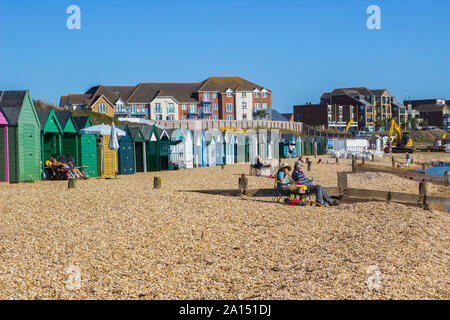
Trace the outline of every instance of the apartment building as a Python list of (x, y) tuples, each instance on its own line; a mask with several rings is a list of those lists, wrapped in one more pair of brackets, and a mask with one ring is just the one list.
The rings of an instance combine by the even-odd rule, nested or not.
[(71, 94), (61, 97), (60, 106), (75, 110), (90, 109), (94, 111), (120, 117), (144, 118), (154, 120), (238, 120), (271, 119), (272, 101), (272, 92), (268, 89), (239, 77), (211, 77), (199, 83), (141, 83), (136, 86), (98, 86), (90, 88), (85, 94)]
[(328, 128), (343, 129), (352, 121), (351, 127), (360, 130), (368, 128), (375, 128), (376, 124), (379, 124), (393, 118), (400, 123), (406, 119), (407, 115), (405, 111), (405, 107), (398, 103), (396, 99), (390, 95), (386, 89), (379, 89), (373, 90), (363, 87), (357, 87), (353, 88), (345, 88), (335, 89), (331, 92), (324, 93), (320, 98), (320, 104), (315, 104), (298, 105), (294, 106), (294, 121), (300, 121), (312, 125), (320, 125)]
[(428, 126), (448, 127), (448, 120), (450, 112), (450, 107), (447, 100), (442, 99), (425, 99), (421, 100), (405, 100), (403, 104), (411, 109), (412, 113), (414, 113), (416, 118), (422, 119), (426, 122)]

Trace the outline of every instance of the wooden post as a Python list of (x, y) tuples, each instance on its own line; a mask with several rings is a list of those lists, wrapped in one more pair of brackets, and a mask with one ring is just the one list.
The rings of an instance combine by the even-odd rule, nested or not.
[(311, 170), (312, 161), (310, 161), (307, 157), (307, 171), (310, 172)]
[(338, 182), (339, 194), (343, 196), (347, 188), (348, 183), (347, 180), (347, 172), (338, 172), (337, 174)]
[(248, 185), (248, 180), (244, 173), (239, 179), (238, 183), (239, 193), (241, 194), (245, 194), (247, 193)]
[(355, 156), (352, 156), (352, 172), (355, 172), (356, 170), (356, 160)]
[(69, 178), (68, 181), (68, 188), (75, 188), (76, 184), (76, 179), (74, 178)]
[(162, 182), (161, 177), (154, 177), (154, 189), (161, 189), (161, 186)]
[(426, 174), (426, 167), (425, 163), (422, 163), (422, 174)]
[(222, 162), (221, 167), (222, 171), (223, 170), (225, 166)]
[(365, 158), (366, 157), (362, 156), (362, 165), (366, 164), (365, 163)]
[(395, 159), (393, 155), (392, 157), (392, 167), (396, 168), (395, 167)]
[(372, 155), (372, 162), (376, 161), (375, 160), (375, 157), (373, 153)]
[(339, 158), (337, 155), (335, 159), (336, 159), (336, 164), (339, 164)]
[(448, 187), (450, 183), (449, 178), (450, 180), (450, 173), (449, 171), (445, 171), (444, 178), (445, 176), (445, 185)]
[(427, 198), (429, 186), (429, 183), (427, 182), (420, 182), (419, 187), (419, 195), (423, 197), (422, 203), (425, 210), (429, 210), (429, 207), (427, 202)]
[(414, 162), (413, 158), (411, 156), (410, 161), (410, 163), (413, 164)]

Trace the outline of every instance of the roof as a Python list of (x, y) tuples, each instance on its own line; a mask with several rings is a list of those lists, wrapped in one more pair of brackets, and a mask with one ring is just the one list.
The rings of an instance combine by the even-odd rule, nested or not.
[(380, 96), (384, 94), (386, 91), (387, 93), (387, 89), (371, 89), (370, 91), (376, 96)]
[(61, 128), (65, 128), (67, 123), (71, 117), (72, 115), (73, 114), (69, 111), (57, 111), (59, 112), (55, 112), (55, 114), (61, 126)]
[(277, 109), (272, 109), (272, 121), (289, 121), (289, 119), (288, 119), (283, 115), (276, 110)]
[[(64, 105), (68, 105), (72, 104), (73, 105), (88, 104), (89, 100), (91, 97), (91, 95), (85, 94), (69, 94), (68, 96), (63, 96), (61, 100), (66, 100), (66, 104)], [(63, 97), (65, 97), (65, 99), (63, 99)]]
[(76, 129), (79, 134), (80, 132), (80, 130), (86, 127), (86, 124), (89, 118), (88, 116), (82, 116), (80, 117), (72, 117), (72, 120)]
[[(255, 89), (261, 90), (265, 88), (261, 86), (246, 80), (240, 77), (211, 77), (206, 80), (202, 82), (201, 86), (199, 87), (198, 91), (213, 91), (224, 92), (228, 89), (232, 89), (234, 91), (252, 91)], [(271, 92), (270, 90), (266, 89), (267, 91)]]
[(0, 109), (5, 117), (8, 121), (9, 125), (13, 126), (17, 125), (19, 116), (27, 91), (0, 91)]
[(198, 102), (194, 95), (194, 94), (198, 89), (201, 83), (141, 83), (125, 102), (130, 103), (138, 103), (149, 102), (153, 100), (156, 96), (165, 97), (174, 97), (176, 101), (181, 102)]
[[(132, 137), (133, 141), (135, 141), (139, 133), (140, 131), (141, 133), (141, 129), (140, 127), (130, 126), (129, 125), (129, 130)], [(144, 138), (143, 135), (142, 138)], [(142, 133), (141, 134), (142, 136)]]
[(424, 104), (412, 108), (415, 110), (421, 112), (428, 112), (443, 111), (447, 106), (443, 104)]

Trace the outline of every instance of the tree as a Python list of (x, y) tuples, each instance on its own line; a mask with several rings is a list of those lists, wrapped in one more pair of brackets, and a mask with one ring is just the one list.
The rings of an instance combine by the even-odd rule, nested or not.
[(378, 118), (375, 122), (375, 126), (377, 129), (380, 128), (384, 128), (384, 124), (383, 120), (379, 119)]
[(427, 126), (427, 124), (426, 120), (422, 120), (419, 122), (420, 126), (425, 127)]
[(267, 111), (263, 109), (258, 110), (256, 111), (256, 115), (261, 119), (265, 119), (267, 114)]
[(411, 126), (412, 128), (416, 128), (418, 124), (418, 122), (417, 118), (413, 117), (411, 117), (410, 120)]

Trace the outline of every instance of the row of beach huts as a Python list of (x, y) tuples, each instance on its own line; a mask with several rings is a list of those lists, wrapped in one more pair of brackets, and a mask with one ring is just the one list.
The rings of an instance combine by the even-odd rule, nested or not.
[[(28, 91), (0, 91), (0, 182), (10, 182), (33, 181), (46, 178), (44, 164), (50, 157), (71, 156), (76, 166), (85, 168), (85, 172), (91, 177), (112, 177), (117, 174), (133, 174), (137, 172), (144, 172), (224, 165), (249, 162), (253, 163), (258, 155), (264, 160), (269, 160), (297, 156), (302, 153), (312, 154), (313, 140), (292, 135), (282, 135), (275, 131), (251, 131), (227, 129), (220, 131), (216, 130), (198, 131), (179, 129), (168, 129), (155, 125), (130, 123), (119, 127), (126, 135), (119, 137), (119, 150), (110, 150), (108, 146), (110, 136), (106, 134), (90, 134), (86, 128), (93, 127), (90, 117), (75, 117), (68, 111), (40, 110), (36, 111)], [(326, 141), (319, 141), (319, 153), (325, 153)]]

